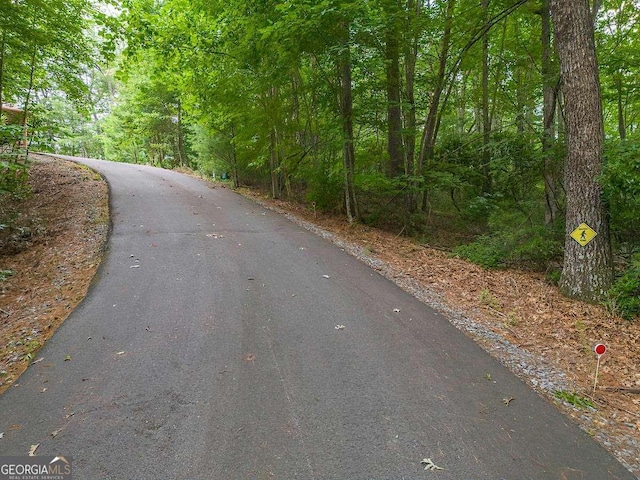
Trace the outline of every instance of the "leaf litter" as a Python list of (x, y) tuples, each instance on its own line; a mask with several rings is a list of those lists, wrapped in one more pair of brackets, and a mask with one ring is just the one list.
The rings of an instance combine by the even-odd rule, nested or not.
[(421, 461), (421, 464), (425, 465), (424, 468), (425, 471), (430, 470), (428, 471), (444, 470), (443, 468), (438, 466), (429, 458), (426, 458)]

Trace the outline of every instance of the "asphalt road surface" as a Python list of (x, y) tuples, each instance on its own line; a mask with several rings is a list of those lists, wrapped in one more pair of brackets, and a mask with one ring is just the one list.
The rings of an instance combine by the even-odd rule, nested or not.
[[(627, 470), (580, 429), (439, 315), (334, 245), (234, 193), (173, 172), (142, 166), (81, 160), (105, 175), (110, 185), (113, 227), (109, 250), (89, 295), (39, 353), (44, 360), (34, 365), (0, 399), (0, 455), (26, 455), (31, 445), (39, 444), (38, 454), (73, 457), (74, 479), (172, 480), (301, 479), (453, 479), (457, 480), (590, 479), (633, 479)], [(424, 470), (426, 457), (443, 470)]]

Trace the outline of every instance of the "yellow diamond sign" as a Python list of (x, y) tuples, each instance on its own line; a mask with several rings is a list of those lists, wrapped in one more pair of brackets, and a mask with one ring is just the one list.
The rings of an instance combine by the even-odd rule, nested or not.
[(597, 234), (590, 226), (585, 223), (581, 223), (570, 235), (571, 237), (582, 246), (586, 246)]

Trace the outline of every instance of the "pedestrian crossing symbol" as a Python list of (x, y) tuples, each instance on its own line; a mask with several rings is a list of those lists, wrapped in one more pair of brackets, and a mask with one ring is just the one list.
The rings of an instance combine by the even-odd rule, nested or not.
[(581, 223), (570, 235), (573, 239), (581, 245), (585, 246), (598, 234), (590, 226), (585, 223)]

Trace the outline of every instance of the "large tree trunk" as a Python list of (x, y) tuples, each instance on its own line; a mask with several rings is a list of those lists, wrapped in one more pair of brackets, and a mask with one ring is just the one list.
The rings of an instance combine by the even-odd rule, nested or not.
[[(601, 98), (594, 35), (593, 19), (588, 0), (551, 0), (551, 11), (555, 26), (557, 47), (559, 56), (564, 93), (567, 148), (565, 183), (567, 199), (565, 256), (560, 285), (562, 292), (571, 297), (592, 301), (600, 300), (609, 288), (613, 278), (612, 257), (607, 210), (602, 200), (597, 178), (601, 171), (604, 134)], [(583, 223), (588, 225), (598, 234), (592, 241), (583, 246), (568, 235)]]

